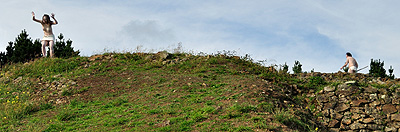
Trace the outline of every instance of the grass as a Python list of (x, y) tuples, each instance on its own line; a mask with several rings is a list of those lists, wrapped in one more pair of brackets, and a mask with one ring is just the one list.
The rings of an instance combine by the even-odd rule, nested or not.
[[(263, 79), (274, 81), (270, 86), (276, 88), (286, 86), (282, 82), (293, 84), (300, 84), (305, 87), (320, 87), (327, 84), (318, 78), (307, 81), (296, 79), (284, 74), (275, 73), (270, 67), (265, 67), (250, 61), (249, 57), (241, 58), (235, 57), (230, 54), (221, 54), (206, 56), (198, 56), (186, 54), (171, 54), (168, 60), (178, 60), (177, 63), (163, 64), (163, 60), (159, 60), (156, 54), (134, 53), (105, 53), (103, 59), (91, 59), (87, 57), (78, 57), (66, 59), (41, 59), (25, 64), (16, 64), (8, 65), (1, 70), (0, 87), (0, 128), (5, 131), (159, 131), (275, 131), (310, 131), (315, 129), (316, 125), (308, 122), (312, 118), (306, 118), (296, 113), (301, 106), (288, 107), (283, 105), (282, 101), (284, 93), (278, 89), (265, 93), (266, 84)], [(291, 105), (298, 104), (303, 97), (299, 95)], [(155, 56), (154, 60), (149, 60), (147, 56)], [(275, 95), (273, 97), (266, 94)]]

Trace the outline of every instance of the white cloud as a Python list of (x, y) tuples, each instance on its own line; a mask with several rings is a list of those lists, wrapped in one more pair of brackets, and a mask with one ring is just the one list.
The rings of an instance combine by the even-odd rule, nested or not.
[(397, 59), (400, 54), (398, 50), (399, 37), (400, 19), (398, 13), (398, 1), (348, 1), (344, 0), (336, 1), (309, 0), (305, 1), (294, 1), (290, 0), (278, 1), (265, 1), (261, 0), (251, 1), (214, 1), (210, 0), (202, 1), (160, 1), (156, 0), (144, 1), (110, 0), (100, 1), (83, 1), (77, 0), (63, 1), (54, 1), (15, 0), (2, 2), (0, 6), (3, 10), (0, 14), (4, 19), (0, 23), (0, 47), (6, 47), (8, 41), (12, 41), (25, 28), (32, 38), (41, 38), (43, 34), (40, 25), (31, 20), (30, 12), (35, 10), (39, 17), (44, 13), (56, 12), (56, 17), (60, 24), (53, 27), (55, 34), (63, 33), (65, 37), (71, 39), (75, 48), (81, 50), (84, 55), (89, 55), (101, 51), (105, 48), (117, 49), (133, 49), (140, 45), (150, 49), (163, 48), (182, 42), (184, 47), (189, 50), (208, 53), (225, 50), (238, 51), (239, 55), (250, 54), (257, 59), (274, 59), (278, 65), (286, 62), (292, 67), (295, 60), (299, 60), (303, 65), (303, 69), (308, 71), (313, 68), (317, 71), (330, 72), (336, 72), (344, 62), (344, 53), (348, 51), (352, 52), (361, 65), (369, 65), (371, 58), (384, 60), (387, 66), (393, 64), (396, 74), (400, 76), (396, 68), (400, 65)]

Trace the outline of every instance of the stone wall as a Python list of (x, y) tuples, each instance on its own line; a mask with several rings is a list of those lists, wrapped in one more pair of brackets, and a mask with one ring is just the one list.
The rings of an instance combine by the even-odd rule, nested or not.
[[(347, 81), (343, 83), (340, 83), (336, 86), (331, 85), (326, 87), (321, 91), (313, 95), (315, 98), (313, 104), (315, 105), (314, 114), (318, 118), (317, 120), (323, 125), (327, 127), (329, 131), (359, 131), (363, 132), (374, 131), (391, 131), (396, 132), (400, 130), (400, 113), (399, 115), (400, 107), (400, 91), (395, 84), (386, 82), (381, 79), (372, 79), (367, 83), (360, 83), (360, 81), (368, 81), (361, 77), (356, 77), (361, 75), (354, 74), (348, 76), (354, 76), (349, 78), (357, 81)], [(329, 75), (332, 80), (332, 76)], [(386, 86), (384, 87), (378, 87), (380, 86)]]

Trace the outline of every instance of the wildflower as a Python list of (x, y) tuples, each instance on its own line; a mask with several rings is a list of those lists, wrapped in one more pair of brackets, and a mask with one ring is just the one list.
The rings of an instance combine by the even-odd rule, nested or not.
[(293, 103), (291, 106), (292, 107), (294, 107)]
[(22, 93), (25, 94), (25, 92)]
[(316, 127), (315, 129), (317, 132), (318, 128), (318, 127)]
[(4, 117), (5, 120), (7, 117)]

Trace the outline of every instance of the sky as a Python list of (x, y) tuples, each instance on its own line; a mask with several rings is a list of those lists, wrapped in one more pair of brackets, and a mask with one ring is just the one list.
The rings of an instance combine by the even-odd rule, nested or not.
[[(31, 11), (36, 12), (36, 18), (40, 19), (45, 14), (55, 13), (55, 17), (60, 24), (53, 26), (53, 32), (57, 36), (61, 33), (68, 39), (73, 41), (72, 45), (76, 50), (80, 50), (82, 56), (89, 56), (106, 52), (155, 52), (165, 50), (172, 51), (181, 45), (184, 52), (199, 54), (197, 53), (215, 54), (219, 52), (234, 53), (239, 56), (243, 56), (247, 54), (256, 61), (263, 61), (265, 65), (282, 65), (286, 63), (291, 71), (295, 61), (300, 61), (303, 71), (310, 71), (330, 73), (338, 72), (340, 67), (345, 63), (345, 52), (351, 52), (361, 67), (369, 66), (371, 59), (379, 59), (385, 63), (386, 71), (392, 65), (396, 76), (400, 76), (400, 61), (398, 61), (400, 45), (400, 8), (397, 7), (400, 1), (392, 0), (337, 0), (333, 1), (321, 0), (253, 0), (249, 1), (241, 0), (205, 0), (199, 1), (189, 0), (38, 0), (0, 0), (0, 51), (4, 51), (9, 42), (14, 40), (25, 29), (33, 40), (43, 38), (43, 32), (40, 24), (32, 21)], [(365, 68), (361, 73), (368, 73), (369, 68)]]

